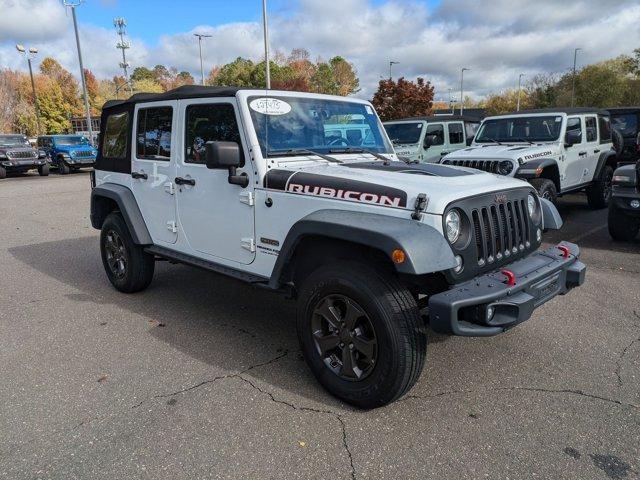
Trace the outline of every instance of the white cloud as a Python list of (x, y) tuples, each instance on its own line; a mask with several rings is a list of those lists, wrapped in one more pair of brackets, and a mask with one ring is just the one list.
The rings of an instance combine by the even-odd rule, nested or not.
[[(549, 0), (531, 2), (524, 0), (444, 0), (434, 11), (428, 11), (424, 5), (410, 0), (390, 0), (375, 7), (370, 0), (300, 0), (295, 9), (272, 14), (270, 20), (272, 50), (287, 52), (296, 47), (307, 48), (313, 57), (320, 56), (326, 59), (334, 55), (343, 55), (356, 66), (362, 85), (361, 97), (371, 96), (380, 78), (388, 76), (388, 60), (400, 61), (394, 68), (394, 76), (423, 76), (432, 81), (440, 98), (446, 97), (449, 87), (456, 93), (459, 88), (459, 73), (462, 66), (472, 69), (465, 76), (465, 90), (476, 96), (514, 86), (519, 73), (560, 72), (571, 66), (574, 47), (582, 47), (578, 64), (591, 63), (627, 53), (640, 46), (640, 5), (631, 0), (580, 0), (560, 2)], [(259, 60), (263, 52), (261, 23), (256, 22), (234, 23), (217, 26), (200, 25), (187, 32), (174, 35), (160, 35), (157, 45), (149, 46), (135, 38), (136, 23), (129, 23), (129, 30), (134, 36), (128, 58), (132, 66), (163, 64), (192, 72), (198, 79), (199, 67), (197, 41), (192, 33), (206, 33), (213, 36), (202, 41), (205, 69), (241, 56)], [(78, 71), (76, 52), (71, 23), (57, 0), (42, 0), (34, 10), (32, 1), (0, 0), (0, 7), (4, 13), (10, 5), (12, 11), (0, 18), (0, 65), (13, 68), (24, 67), (24, 61), (16, 54), (13, 45), (18, 39), (37, 44), (43, 55), (52, 55), (74, 73)], [(100, 77), (109, 77), (119, 72), (120, 53), (115, 47), (116, 31), (80, 24), (85, 65)], [(24, 33), (25, 15), (29, 15), (32, 34)]]

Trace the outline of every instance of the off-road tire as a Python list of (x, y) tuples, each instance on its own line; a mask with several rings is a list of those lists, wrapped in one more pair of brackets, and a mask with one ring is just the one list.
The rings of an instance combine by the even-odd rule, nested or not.
[(548, 200), (555, 204), (557, 203), (557, 190), (554, 182), (548, 179), (541, 178), (537, 178), (530, 181), (531, 185), (535, 188), (539, 196)]
[(7, 175), (7, 172), (5, 168), (1, 166), (0, 167), (0, 179), (5, 179)]
[(58, 163), (58, 170), (61, 175), (66, 175), (70, 173), (70, 168), (68, 164), (63, 160), (61, 158)]
[(589, 207), (593, 209), (601, 209), (605, 208), (609, 205), (611, 197), (611, 187), (613, 176), (613, 168), (606, 164), (602, 169), (598, 178), (594, 180), (592, 184), (586, 190)]
[(613, 204), (613, 203), (609, 205), (608, 220), (608, 228), (610, 236), (615, 240), (629, 242), (634, 240), (640, 231), (640, 219), (629, 216), (619, 209)]
[[(118, 211), (109, 214), (102, 225), (100, 241), (102, 262), (108, 277), (113, 286), (118, 290), (125, 293), (133, 293), (146, 289), (151, 282), (154, 274), (155, 260), (153, 256), (144, 251), (143, 247), (134, 243), (128, 228), (122, 216)], [(125, 262), (125, 273), (119, 277), (109, 264), (108, 255), (108, 238), (114, 232), (121, 241), (123, 258)]]
[(48, 176), (50, 172), (49, 166), (50, 165), (46, 164), (38, 167), (38, 174), (41, 176)]
[[(390, 274), (375, 270), (364, 264), (348, 262), (323, 266), (314, 271), (305, 279), (299, 292), (297, 312), (297, 332), (304, 357), (312, 372), (322, 386), (332, 394), (346, 402), (364, 409), (380, 407), (394, 401), (406, 393), (417, 381), (424, 365), (426, 353), (426, 336), (424, 324), (413, 296), (397, 279)], [(316, 343), (312, 325), (316, 310), (323, 300), (332, 295), (344, 296), (356, 303), (365, 313), (375, 333), (377, 358), (367, 377), (359, 379), (346, 380), (329, 367), (322, 358)]]

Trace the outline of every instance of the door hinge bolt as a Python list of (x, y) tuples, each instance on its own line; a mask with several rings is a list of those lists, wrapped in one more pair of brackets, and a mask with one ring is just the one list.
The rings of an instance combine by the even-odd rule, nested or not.
[(175, 221), (170, 221), (168, 222), (167, 223), (167, 229), (173, 233), (177, 233), (178, 229)]
[(241, 241), (241, 247), (251, 252), (255, 252), (255, 242), (254, 238), (242, 238)]

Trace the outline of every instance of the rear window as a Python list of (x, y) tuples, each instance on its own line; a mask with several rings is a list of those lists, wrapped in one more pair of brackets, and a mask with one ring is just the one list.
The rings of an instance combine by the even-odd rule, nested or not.
[(120, 159), (124, 159), (126, 156), (128, 141), (128, 136), (129, 112), (113, 113), (107, 117), (104, 133), (104, 138), (102, 151), (102, 155), (107, 158)]
[(169, 160), (171, 152), (171, 139), (172, 119), (173, 109), (169, 106), (164, 107), (159, 107), (147, 108), (138, 110), (136, 134), (136, 154), (137, 158), (160, 160)]
[(613, 115), (611, 118), (611, 123), (612, 127), (619, 131), (623, 136), (630, 137), (635, 137), (638, 132), (638, 119), (636, 114), (626, 114), (622, 115)]

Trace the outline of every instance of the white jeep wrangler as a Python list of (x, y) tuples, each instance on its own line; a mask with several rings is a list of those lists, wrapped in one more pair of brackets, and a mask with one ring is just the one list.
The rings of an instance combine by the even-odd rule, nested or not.
[[(100, 231), (101, 256), (107, 276), (115, 288), (125, 293), (143, 290), (150, 284), (157, 258), (193, 265), (298, 298), (297, 326), (301, 349), (314, 375), (327, 390), (347, 402), (370, 409), (393, 401), (408, 391), (420, 375), (425, 358), (427, 320), (434, 331), (467, 336), (493, 336), (528, 319), (537, 306), (584, 283), (585, 268), (576, 245), (565, 243), (538, 252), (543, 228), (559, 228), (562, 222), (554, 206), (520, 180), (435, 164), (411, 166), (398, 160), (371, 104), (357, 99), (291, 92), (188, 86), (162, 94), (138, 94), (125, 101), (109, 101), (103, 108), (98, 160), (92, 179), (91, 224)], [(365, 149), (357, 138), (331, 134), (337, 124), (359, 124), (373, 143)]]
[(475, 168), (497, 174), (528, 180), (536, 189), (540, 196), (555, 203), (558, 196), (579, 191), (585, 190), (590, 207), (596, 209), (608, 207), (611, 196), (611, 182), (617, 162), (613, 147), (609, 115), (607, 111), (590, 108), (575, 108), (571, 109), (533, 110), (513, 114), (484, 118), (471, 146), (444, 156), (440, 163)]

